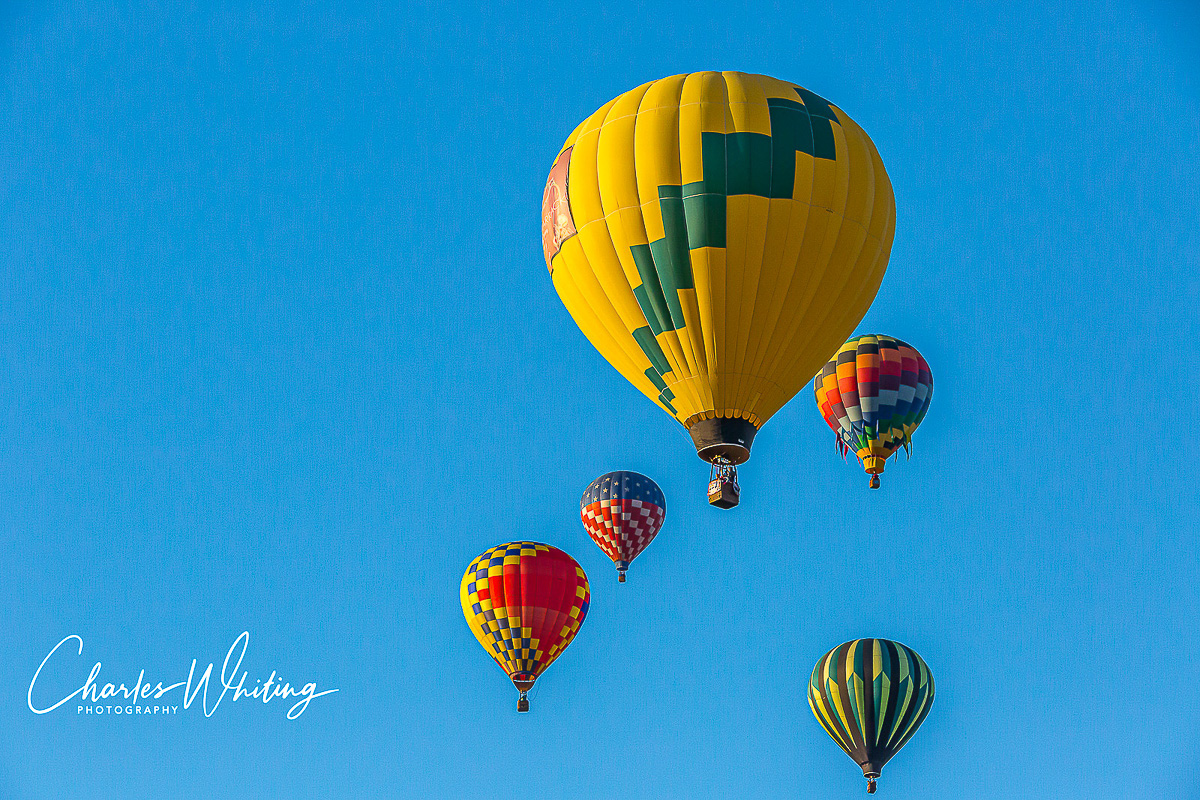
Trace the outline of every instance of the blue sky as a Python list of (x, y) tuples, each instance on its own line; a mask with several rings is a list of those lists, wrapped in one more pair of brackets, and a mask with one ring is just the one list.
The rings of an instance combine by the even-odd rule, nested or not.
[[(1200, 315), (1200, 19), (1183, 3), (906, 4), (903, 12), (839, 4), (420, 4), (393, 6), (160, 3), (140, 7), (19, 3), (0, 12), (0, 615), (0, 795), (7, 797), (461, 797), (527, 794), (545, 798), (860, 797), (862, 776), (813, 721), (803, 691), (814, 660), (848, 637), (889, 636), (919, 650), (937, 678), (937, 701), (922, 730), (884, 772), (880, 792), (898, 797), (1199, 798), (1195, 625), (1200, 616), (1192, 405), (1200, 392), (1194, 353)], [(937, 392), (909, 462), (889, 467), (879, 493), (839, 458), (809, 395), (802, 393), (761, 431), (735, 513), (707, 507), (706, 472), (682, 430), (622, 380), (584, 340), (554, 294), (540, 254), (539, 205), (549, 162), (576, 123), (612, 96), (652, 78), (702, 69), (758, 71), (803, 84), (844, 108), (873, 137), (894, 182), (899, 220), (889, 270), (860, 330), (904, 337), (931, 361)], [(512, 687), (471, 636), (458, 609), (458, 577), (481, 549), (517, 537), (547, 541), (572, 553), (590, 573), (594, 604), (578, 638), (538, 683), (530, 715), (516, 715)], [(183, 680), (192, 661), (219, 663), (242, 630), (251, 631), (243, 669), (338, 689), (289, 722), (282, 701), (152, 718), (30, 713), (26, 695), (37, 664), (68, 633), (84, 638), (83, 657), (60, 650), (47, 669), (46, 694), (78, 687), (97, 659), (108, 681)], [(578, 498), (593, 477), (616, 468), (648, 473), (668, 495), (667, 525), (621, 585), (578, 521)]]

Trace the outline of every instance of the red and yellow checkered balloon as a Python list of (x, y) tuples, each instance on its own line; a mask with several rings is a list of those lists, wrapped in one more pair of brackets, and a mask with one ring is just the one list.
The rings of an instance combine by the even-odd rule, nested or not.
[(572, 641), (586, 616), (590, 599), (590, 591), (586, 573), (570, 555), (549, 545), (533, 542), (510, 542), (489, 549), (473, 560), (461, 580), (460, 599), (464, 616), (475, 637), (511, 679), (521, 693), (518, 710), (528, 710), (526, 694), (535, 681)]

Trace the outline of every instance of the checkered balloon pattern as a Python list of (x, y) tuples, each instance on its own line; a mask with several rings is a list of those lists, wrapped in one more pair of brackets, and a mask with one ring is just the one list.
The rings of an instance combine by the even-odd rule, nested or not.
[(912, 346), (891, 337), (879, 335), (863, 335), (848, 340), (826, 364), (814, 381), (815, 399), (825, 420), (836, 435), (839, 453), (855, 452), (861, 462), (871, 457), (886, 459), (901, 447), (909, 449), (912, 435), (927, 413), (933, 390), (932, 375), (927, 362)]
[(584, 571), (571, 556), (552, 546), (534, 542), (510, 542), (489, 549), (472, 561), (460, 583), (460, 600), (467, 623), (479, 642), (514, 681), (532, 682), (558, 657), (574, 638), (586, 616), (590, 600), (590, 587)]
[(581, 500), (581, 519), (589, 535), (606, 554), (623, 569), (653, 540), (663, 525), (666, 510), (664, 493), (653, 480), (636, 472), (616, 471), (600, 476), (589, 485)]

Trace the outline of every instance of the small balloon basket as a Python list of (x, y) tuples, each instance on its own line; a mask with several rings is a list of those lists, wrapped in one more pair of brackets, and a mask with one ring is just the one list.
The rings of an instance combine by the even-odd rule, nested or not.
[(740, 488), (738, 484), (736, 467), (723, 460), (713, 460), (708, 487), (708, 502), (717, 508), (728, 509), (738, 505), (740, 497)]

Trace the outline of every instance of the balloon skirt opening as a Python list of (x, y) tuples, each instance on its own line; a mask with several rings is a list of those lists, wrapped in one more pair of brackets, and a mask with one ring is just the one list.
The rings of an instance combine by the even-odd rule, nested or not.
[(868, 473), (874, 475), (881, 474), (885, 468), (886, 460), (884, 457), (869, 455), (862, 460), (864, 470)]
[(537, 677), (529, 673), (515, 673), (509, 677), (519, 692), (519, 697), (517, 707), (517, 712), (527, 712), (529, 708), (528, 693), (533, 687)]
[(739, 465), (748, 460), (753, 440), (758, 430), (749, 421), (742, 419), (712, 418), (697, 421), (688, 429), (700, 458), (711, 463), (722, 458), (726, 464)]

